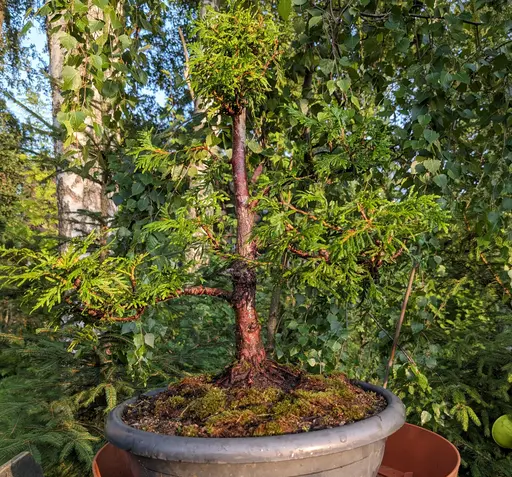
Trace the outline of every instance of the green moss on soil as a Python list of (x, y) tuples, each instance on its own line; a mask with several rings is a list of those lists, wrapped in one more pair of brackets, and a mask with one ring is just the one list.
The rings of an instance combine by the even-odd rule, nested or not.
[(164, 434), (193, 437), (238, 437), (261, 436), (306, 432), (339, 426), (369, 417), (381, 411), (386, 405), (385, 400), (376, 394), (365, 391), (349, 382), (346, 377), (340, 374), (327, 376), (301, 375), (297, 385), (287, 392), (275, 387), (258, 388), (221, 388), (206, 376), (188, 378), (169, 386), (168, 390), (152, 397), (140, 397), (134, 405), (129, 406), (124, 416), (125, 422), (133, 427), (146, 431)]

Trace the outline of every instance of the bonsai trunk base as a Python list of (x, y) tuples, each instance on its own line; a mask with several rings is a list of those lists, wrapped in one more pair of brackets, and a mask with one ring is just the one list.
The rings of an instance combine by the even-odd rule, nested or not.
[(279, 365), (277, 362), (266, 359), (260, 362), (253, 363), (248, 361), (240, 361), (227, 368), (226, 371), (215, 380), (216, 384), (221, 387), (241, 387), (245, 388), (254, 387), (263, 389), (269, 387), (276, 387), (286, 391), (294, 388), (300, 380), (300, 372), (294, 372), (288, 367)]
[(129, 451), (132, 460), (140, 466), (139, 477), (277, 477), (376, 477), (384, 454), (386, 438), (403, 426), (405, 419), (404, 407), (400, 400), (390, 392), (376, 386), (360, 383), (363, 388), (383, 395), (388, 403), (386, 409), (373, 417), (340, 427), (313, 432), (264, 437), (228, 438), (192, 438), (153, 434), (130, 427), (121, 420), (126, 405), (135, 401), (131, 400), (119, 406), (109, 415), (106, 428), (107, 439), (118, 448)]

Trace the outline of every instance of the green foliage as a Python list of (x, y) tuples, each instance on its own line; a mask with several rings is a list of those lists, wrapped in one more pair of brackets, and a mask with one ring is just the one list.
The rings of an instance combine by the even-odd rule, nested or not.
[[(412, 422), (424, 425), (443, 435), (456, 444), (462, 452), (463, 464), (472, 475), (510, 475), (510, 456), (496, 445), (490, 437), (490, 429), (497, 418), (512, 411), (510, 399), (511, 386), (509, 357), (511, 312), (509, 305), (503, 303), (488, 271), (473, 264), (469, 276), (454, 278), (451, 273), (460, 271), (461, 260), (451, 260), (449, 253), (454, 251), (448, 248), (442, 252), (445, 269), (444, 277), (418, 284), (413, 296), (408, 319), (401, 342), (403, 350), (393, 370), (395, 388), (408, 406), (409, 418)], [(415, 363), (410, 363), (403, 353), (408, 353)]]
[(22, 451), (28, 450), (44, 465), (45, 475), (54, 476), (64, 475), (78, 476), (88, 472), (93, 458), (102, 441), (101, 430), (104, 412), (117, 402), (116, 395), (129, 396), (134, 389), (122, 379), (122, 369), (111, 365), (108, 354), (113, 355), (111, 348), (101, 347), (97, 349), (82, 350), (74, 356), (68, 352), (66, 343), (62, 341), (62, 336), (70, 336), (64, 327), (60, 333), (45, 332), (46, 336), (32, 336), (26, 332), (24, 338), (15, 335), (1, 334), (0, 339), (3, 344), (0, 354), (2, 369), (0, 381), (0, 401), (2, 409), (0, 416), (0, 460), (5, 461)]
[(270, 14), (258, 11), (256, 7), (247, 8), (240, 2), (232, 2), (226, 11), (217, 11), (210, 8), (203, 19), (195, 24), (194, 32), (199, 40), (192, 45), (189, 65), (192, 85), (195, 94), (207, 103), (212, 100), (214, 106), (210, 110), (210, 114), (214, 114), (216, 109), (231, 114), (247, 106), (251, 109), (265, 100), (265, 93), (271, 89), (271, 76), (279, 77), (278, 59), (285, 46), (281, 44), (284, 38), (279, 33), (279, 27)]
[[(108, 237), (108, 246), (91, 239), (73, 244), (61, 258), (56, 251), (19, 240), (46, 216), (33, 204), (51, 196), (50, 186), (26, 197), (11, 195), (23, 174), (34, 184), (43, 179), (43, 171), (32, 167), (19, 153), (20, 128), (8, 117), (7, 130), (0, 133), (10, 181), (0, 183), (15, 200), (0, 206), (14, 250), (5, 251), (2, 274), (10, 292), (20, 286), (27, 291), (27, 306), (41, 306), (33, 321), (48, 319), (59, 325), (63, 315), (81, 326), (62, 330), (68, 341), (53, 340), (63, 367), (46, 369), (43, 357), (17, 361), (19, 379), (12, 373), (0, 381), (0, 396), (5, 403), (22, 389), (39, 388), (45, 397), (25, 403), (32, 413), (9, 410), (1, 428), (15, 431), (4, 449), (36, 448), (52, 454), (41, 458), (52, 467), (87, 461), (84, 450), (102, 431), (87, 428), (74, 435), (63, 423), (50, 420), (51, 403), (65, 401), (73, 416), (93, 407), (96, 418), (129, 391), (116, 387), (116, 380), (157, 383), (184, 372), (220, 370), (233, 356), (233, 315), (228, 305), (201, 297), (160, 302), (184, 286), (204, 284), (229, 288), (229, 269), (236, 256), (231, 174), (232, 139), (227, 115), (248, 106), (247, 158), (259, 253), (253, 265), (259, 274), (258, 308), (263, 321), (269, 311), (271, 290), (282, 290), (275, 356), (316, 371), (342, 370), (352, 377), (382, 382), (411, 265), (419, 265), (391, 377), (391, 387), (404, 398), (410, 421), (429, 427), (455, 442), (463, 454), (463, 477), (508, 477), (511, 469), (510, 454), (495, 445), (488, 431), (499, 414), (510, 413), (510, 352), (512, 264), (512, 185), (510, 4), (506, 2), (356, 1), (337, 9), (327, 2), (283, 1), (247, 10), (236, 3), (195, 23), (190, 63), (167, 72), (170, 59), (154, 59), (151, 43), (159, 52), (173, 45), (168, 34), (169, 9), (161, 2), (129, 2), (121, 13), (119, 1), (95, 2), (99, 18), (93, 18), (81, 2), (49, 2), (42, 12), (62, 14), (66, 24), (60, 40), (67, 53), (64, 80), (66, 105), (60, 116), (70, 145), (79, 137), (85, 176), (101, 161), (116, 184), (117, 227)], [(81, 375), (95, 359), (91, 350), (106, 340), (115, 340), (117, 372), (62, 391), (62, 386)], [(174, 103), (161, 121), (145, 101), (143, 87), (155, 90), (164, 87)], [(182, 67), (189, 66), (193, 92), (206, 112), (184, 115)], [(50, 347), (36, 337), (8, 348)], [(38, 436), (54, 443), (45, 447), (27, 424), (36, 415)], [(94, 104), (100, 96), (111, 113), (95, 115)], [(113, 319), (135, 318), (140, 313), (139, 322), (113, 323)], [(19, 320), (5, 325), (10, 332), (24, 323)], [(95, 149), (91, 128), (103, 147)], [(80, 374), (68, 373), (82, 362)], [(15, 427), (16, 413), (24, 417)]]
[(18, 150), (21, 137), (21, 133), (19, 125), (13, 116), (3, 110), (0, 117), (0, 146), (3, 152), (3, 159), (0, 171), (0, 176), (2, 179), (0, 183), (0, 236), (4, 234), (7, 223), (13, 216), (18, 198), (17, 189), (21, 184), (21, 176), (19, 172), (21, 163)]
[[(51, 251), (34, 252), (27, 249), (5, 250), (3, 256), (9, 263), (1, 266), (0, 270), (8, 274), (1, 277), (7, 285), (23, 285), (28, 282), (38, 282), (42, 285), (39, 289), (27, 292), (27, 299), (33, 303), (35, 310), (44, 307), (50, 311), (56, 306), (64, 304), (81, 312), (84, 318), (88, 316), (100, 318), (104, 320), (131, 317), (130, 313), (145, 307), (150, 302), (155, 303), (172, 295), (181, 285), (176, 271), (171, 268), (161, 271), (155, 266), (142, 267), (144, 255), (129, 258), (109, 255), (109, 248), (94, 247), (95, 236), (93, 233), (88, 239), (68, 248), (61, 255)], [(17, 263), (14, 274), (11, 263)], [(157, 276), (161, 283), (154, 281)]]

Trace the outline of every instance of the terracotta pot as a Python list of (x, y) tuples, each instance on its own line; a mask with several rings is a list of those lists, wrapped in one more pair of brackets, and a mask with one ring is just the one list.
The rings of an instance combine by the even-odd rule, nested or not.
[(139, 463), (142, 469), (141, 477), (292, 477), (376, 477), (383, 457), (386, 438), (402, 427), (405, 421), (405, 410), (401, 400), (387, 390), (365, 383), (357, 383), (364, 389), (380, 394), (387, 400), (388, 405), (382, 412), (369, 418), (339, 427), (306, 433), (261, 437), (225, 438), (198, 438), (162, 435), (143, 431), (126, 425), (122, 419), (125, 408), (136, 400), (130, 400), (118, 406), (109, 414), (106, 425), (106, 437), (115, 446), (129, 452), (133, 460)]
[(129, 453), (110, 444), (107, 444), (97, 453), (93, 461), (93, 477), (138, 477), (143, 475), (140, 467), (131, 457)]
[(380, 477), (456, 477), (460, 464), (460, 454), (454, 445), (439, 435), (430, 431), (414, 425), (407, 424), (387, 439), (384, 457), (379, 473)]
[[(379, 477), (456, 477), (460, 463), (460, 457), (458, 451), (450, 442), (438, 435), (414, 425), (407, 424), (387, 440), (382, 467), (379, 472)], [(97, 454), (93, 463), (93, 477), (135, 477), (144, 476), (143, 469), (133, 460), (128, 452), (119, 449), (108, 443)]]

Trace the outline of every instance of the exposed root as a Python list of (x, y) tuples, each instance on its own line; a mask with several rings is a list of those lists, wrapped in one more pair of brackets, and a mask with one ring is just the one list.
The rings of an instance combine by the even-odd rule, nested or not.
[(218, 386), (224, 388), (254, 388), (263, 389), (271, 387), (279, 388), (286, 392), (293, 390), (299, 383), (303, 372), (289, 367), (283, 366), (271, 360), (266, 360), (260, 363), (252, 363), (246, 360), (237, 362), (230, 366), (220, 375), (214, 379), (214, 383)]

